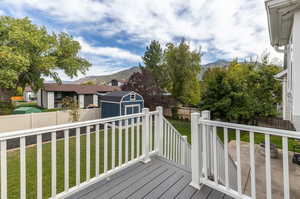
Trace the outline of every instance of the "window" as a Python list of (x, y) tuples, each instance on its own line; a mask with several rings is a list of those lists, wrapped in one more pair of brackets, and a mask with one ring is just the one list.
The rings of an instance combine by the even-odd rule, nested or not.
[(131, 94), (130, 97), (130, 101), (135, 101), (135, 94)]

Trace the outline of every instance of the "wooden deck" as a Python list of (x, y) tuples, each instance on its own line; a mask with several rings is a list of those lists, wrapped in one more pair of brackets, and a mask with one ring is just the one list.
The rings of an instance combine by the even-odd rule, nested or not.
[(145, 164), (140, 162), (121, 171), (113, 175), (108, 179), (99, 182), (90, 186), (82, 191), (75, 193), (67, 199), (107, 199), (111, 198), (116, 199), (123, 199), (127, 198), (134, 199), (138, 199), (142, 198), (153, 199), (157, 198), (168, 199), (174, 198), (179, 199), (220, 199), (224, 198), (228, 199), (232, 198), (205, 186), (202, 187), (201, 190), (197, 190), (190, 186), (189, 185), (191, 178), (191, 172), (161, 157), (155, 156), (149, 163)]

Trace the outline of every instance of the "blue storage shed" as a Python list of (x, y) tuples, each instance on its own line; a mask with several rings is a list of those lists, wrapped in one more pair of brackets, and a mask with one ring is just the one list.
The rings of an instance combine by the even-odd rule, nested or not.
[(144, 102), (143, 97), (139, 94), (133, 91), (116, 91), (109, 93), (100, 96), (101, 110), (101, 118), (113, 117), (118, 116), (129, 114), (140, 113), (144, 107)]

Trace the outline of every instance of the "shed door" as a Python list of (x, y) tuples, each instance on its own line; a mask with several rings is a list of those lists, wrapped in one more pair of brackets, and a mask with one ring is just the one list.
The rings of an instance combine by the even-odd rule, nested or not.
[(139, 113), (140, 111), (140, 105), (136, 104), (138, 105), (134, 105), (126, 106), (125, 107), (126, 112), (125, 113), (126, 115), (131, 114)]

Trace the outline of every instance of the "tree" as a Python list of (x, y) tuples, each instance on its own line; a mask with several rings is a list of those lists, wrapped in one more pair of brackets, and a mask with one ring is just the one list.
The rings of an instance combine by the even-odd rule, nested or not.
[(180, 44), (177, 46), (171, 43), (167, 44), (167, 47), (164, 53), (165, 61), (167, 68), (167, 74), (170, 78), (170, 82), (167, 89), (171, 91), (173, 97), (180, 101), (182, 103), (186, 105), (194, 105), (199, 104), (200, 98), (200, 83), (198, 79), (198, 74), (200, 73), (201, 65), (200, 67), (201, 57), (201, 53), (197, 51), (191, 51), (189, 46), (183, 39)]
[(91, 80), (90, 80), (83, 82), (82, 85), (96, 85), (96, 82)]
[(265, 61), (266, 57), (260, 62), (249, 62), (239, 63), (235, 60), (227, 67), (214, 68), (207, 71), (204, 76), (202, 99), (201, 108), (211, 110), (213, 115), (213, 117), (229, 121), (236, 121), (240, 123), (247, 123), (250, 121), (254, 121), (256, 117), (262, 117), (275, 116), (277, 113), (276, 106), (281, 100), (281, 88), (280, 83), (273, 76), (282, 70), (279, 67), (272, 65)]
[(62, 105), (63, 109), (69, 111), (69, 120), (72, 122), (76, 122), (80, 120), (80, 108), (78, 102), (71, 97), (64, 97), (62, 101)]
[(145, 67), (152, 73), (156, 84), (160, 87), (165, 87), (168, 80), (168, 77), (166, 71), (166, 66), (163, 62), (163, 58), (164, 56), (163, 51), (159, 42), (154, 40), (152, 41), (151, 41), (150, 45), (146, 47), (146, 50), (143, 57), (142, 57)]
[(78, 75), (79, 72), (84, 73), (87, 71), (91, 64), (86, 60), (80, 57), (78, 53), (81, 48), (79, 42), (75, 41), (71, 36), (64, 32), (57, 34), (55, 33), (49, 34), (45, 28), (32, 24), (28, 18), (18, 19), (6, 16), (0, 16), (0, 87), (15, 90), (19, 87), (24, 88), (29, 85), (35, 91), (42, 87), (43, 83), (43, 77), (50, 77), (59, 83), (61, 81), (56, 70), (59, 69), (65, 72), (65, 74), (72, 78)]

